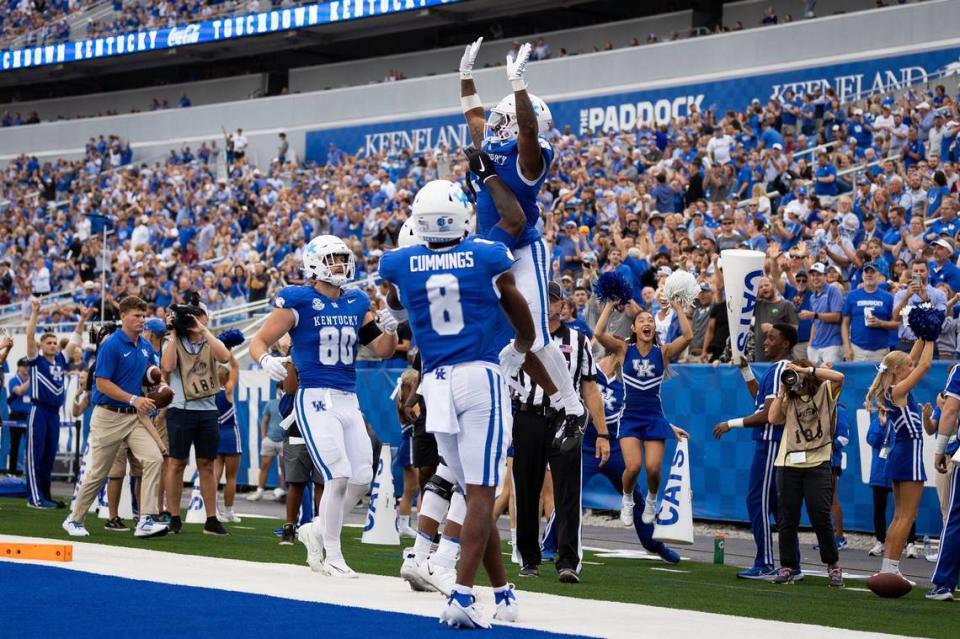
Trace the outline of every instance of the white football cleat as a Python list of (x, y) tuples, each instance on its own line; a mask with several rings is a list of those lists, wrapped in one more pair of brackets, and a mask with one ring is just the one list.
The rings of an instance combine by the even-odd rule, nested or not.
[(316, 522), (312, 521), (301, 526), (297, 531), (297, 538), (303, 543), (307, 550), (307, 563), (314, 572), (323, 572), (324, 568), (324, 550), (322, 538), (315, 526)]
[(139, 520), (134, 532), (134, 537), (145, 538), (156, 537), (166, 535), (168, 531), (168, 526), (154, 521), (153, 517), (149, 515), (143, 515)]
[(426, 592), (434, 590), (422, 582), (418, 569), (418, 565), (415, 559), (415, 553), (412, 549), (404, 552), (404, 559), (400, 571), (400, 575), (409, 585), (412, 590), (419, 592)]
[(913, 543), (908, 543), (905, 548), (904, 555), (908, 558), (914, 559), (919, 558), (921, 553), (920, 548), (917, 544)]
[(285, 497), (287, 493), (287, 491), (279, 487), (278, 487), (273, 490), (273, 495), (275, 499), (279, 500)]
[(337, 578), (356, 579), (360, 576), (347, 565), (342, 557), (332, 557), (328, 555), (323, 562), (323, 574), (328, 576)]
[(622, 526), (629, 527), (633, 526), (634, 518), (634, 501), (626, 495), (623, 494), (620, 515), (620, 519)]
[(868, 556), (882, 556), (885, 550), (884, 543), (877, 541), (874, 545), (868, 552)]
[(437, 565), (429, 558), (417, 565), (417, 569), (418, 575), (422, 583), (431, 589), (439, 592), (445, 596), (449, 597), (456, 582), (456, 570), (453, 568), (449, 568)]
[(63, 529), (72, 537), (84, 537), (89, 536), (89, 532), (86, 529), (83, 522), (79, 522), (73, 521), (69, 516), (62, 524)]
[(255, 491), (247, 495), (246, 498), (247, 501), (258, 501), (262, 499), (265, 491), (261, 488), (257, 488)]
[(417, 535), (417, 531), (409, 526), (405, 526), (398, 529), (399, 536), (402, 538), (412, 539), (416, 539)]
[(490, 629), (491, 625), (483, 617), (479, 608), (475, 603), (475, 596), (456, 594), (449, 597), (447, 604), (440, 616), (440, 622), (454, 628), (471, 629)]
[(519, 610), (516, 596), (512, 585), (508, 590), (494, 593), (496, 604), (496, 610), (494, 614), (494, 619), (499, 621), (516, 622), (519, 617)]
[(644, 503), (644, 510), (641, 516), (641, 519), (644, 524), (651, 524), (655, 521), (657, 512), (656, 499), (656, 495), (648, 495)]

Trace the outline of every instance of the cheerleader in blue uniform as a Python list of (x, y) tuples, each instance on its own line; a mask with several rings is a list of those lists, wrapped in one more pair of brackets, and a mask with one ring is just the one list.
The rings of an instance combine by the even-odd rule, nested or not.
[(624, 384), (625, 395), (623, 413), (617, 435), (626, 465), (622, 479), (623, 488), (621, 523), (628, 527), (634, 524), (634, 490), (641, 467), (645, 467), (647, 478), (647, 495), (641, 517), (644, 524), (652, 524), (656, 517), (656, 498), (659, 488), (666, 438), (676, 438), (674, 430), (664, 415), (660, 397), (660, 387), (669, 370), (669, 362), (683, 351), (693, 339), (693, 330), (680, 301), (676, 300), (670, 302), (679, 319), (681, 334), (670, 343), (662, 346), (657, 343), (655, 317), (650, 313), (641, 309), (634, 319), (632, 335), (626, 343), (606, 333), (609, 316), (613, 306), (612, 301), (606, 304), (596, 325), (595, 336), (608, 353), (614, 356)]
[(220, 366), (219, 376), (222, 387), (216, 396), (216, 403), (219, 414), (219, 443), (215, 467), (215, 476), (218, 481), (225, 473), (225, 480), (223, 492), (223, 509), (218, 509), (218, 518), (223, 522), (238, 523), (242, 520), (234, 513), (233, 506), (236, 492), (237, 478), (242, 452), (241, 434), (238, 426), (234, 404), (234, 392), (239, 376), (239, 366), (237, 361), (232, 355), (228, 367)]
[(893, 519), (888, 529), (881, 571), (899, 574), (899, 561), (910, 530), (917, 513), (926, 477), (923, 461), (923, 427), (921, 410), (911, 392), (929, 369), (933, 358), (934, 342), (916, 340), (910, 353), (894, 351), (884, 357), (866, 397), (867, 410), (879, 409), (881, 419), (889, 424), (886, 447), (889, 451), (886, 461), (887, 476), (892, 481), (895, 507)]

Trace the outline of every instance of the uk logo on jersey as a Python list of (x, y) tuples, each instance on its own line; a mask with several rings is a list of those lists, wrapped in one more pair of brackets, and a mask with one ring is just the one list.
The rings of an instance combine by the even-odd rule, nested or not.
[(147, 357), (148, 355), (147, 350), (142, 348), (141, 350), (142, 356)]
[(313, 401), (312, 404), (314, 410), (318, 412), (322, 412), (326, 410), (325, 403), (322, 401)]
[(314, 299), (312, 302), (312, 306), (313, 310), (317, 311), (321, 311), (326, 307), (323, 301), (319, 299)]
[(278, 296), (275, 300), (275, 306), (279, 308), (283, 308), (285, 303), (285, 301), (283, 297)]
[(638, 360), (633, 361), (633, 367), (637, 376), (642, 377), (652, 377), (654, 374), (654, 368), (651, 364), (649, 359)]
[(616, 398), (613, 390), (609, 388), (605, 387), (601, 387), (601, 395), (606, 411), (611, 411), (615, 408), (615, 404)]

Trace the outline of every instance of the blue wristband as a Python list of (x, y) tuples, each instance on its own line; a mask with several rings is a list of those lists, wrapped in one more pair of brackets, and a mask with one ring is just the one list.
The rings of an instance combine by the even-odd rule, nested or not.
[(513, 236), (498, 226), (494, 226), (487, 234), (487, 239), (491, 241), (497, 241), (501, 242), (507, 246), (507, 248), (512, 250), (518, 238)]

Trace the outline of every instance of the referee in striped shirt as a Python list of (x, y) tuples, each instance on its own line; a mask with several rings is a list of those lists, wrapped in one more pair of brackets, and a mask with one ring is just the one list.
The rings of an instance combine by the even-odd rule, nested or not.
[[(578, 583), (581, 568), (582, 548), (580, 535), (581, 519), (581, 449), (582, 433), (557, 432), (559, 407), (551, 406), (549, 396), (521, 370), (516, 379), (524, 391), (515, 394), (513, 436), (514, 459), (513, 468), (517, 518), (517, 546), (522, 560), (521, 577), (538, 577), (541, 558), (539, 539), (540, 495), (548, 462), (553, 480), (555, 507), (553, 526), (557, 526), (557, 546), (556, 567), (561, 583)], [(598, 454), (605, 463), (609, 451), (602, 399), (595, 380), (596, 371), (589, 340), (585, 335), (560, 322), (560, 313), (564, 303), (561, 286), (553, 281), (549, 287), (550, 303), (549, 326), (552, 339), (556, 341), (567, 362), (575, 387), (582, 396), (594, 424), (599, 424)]]

